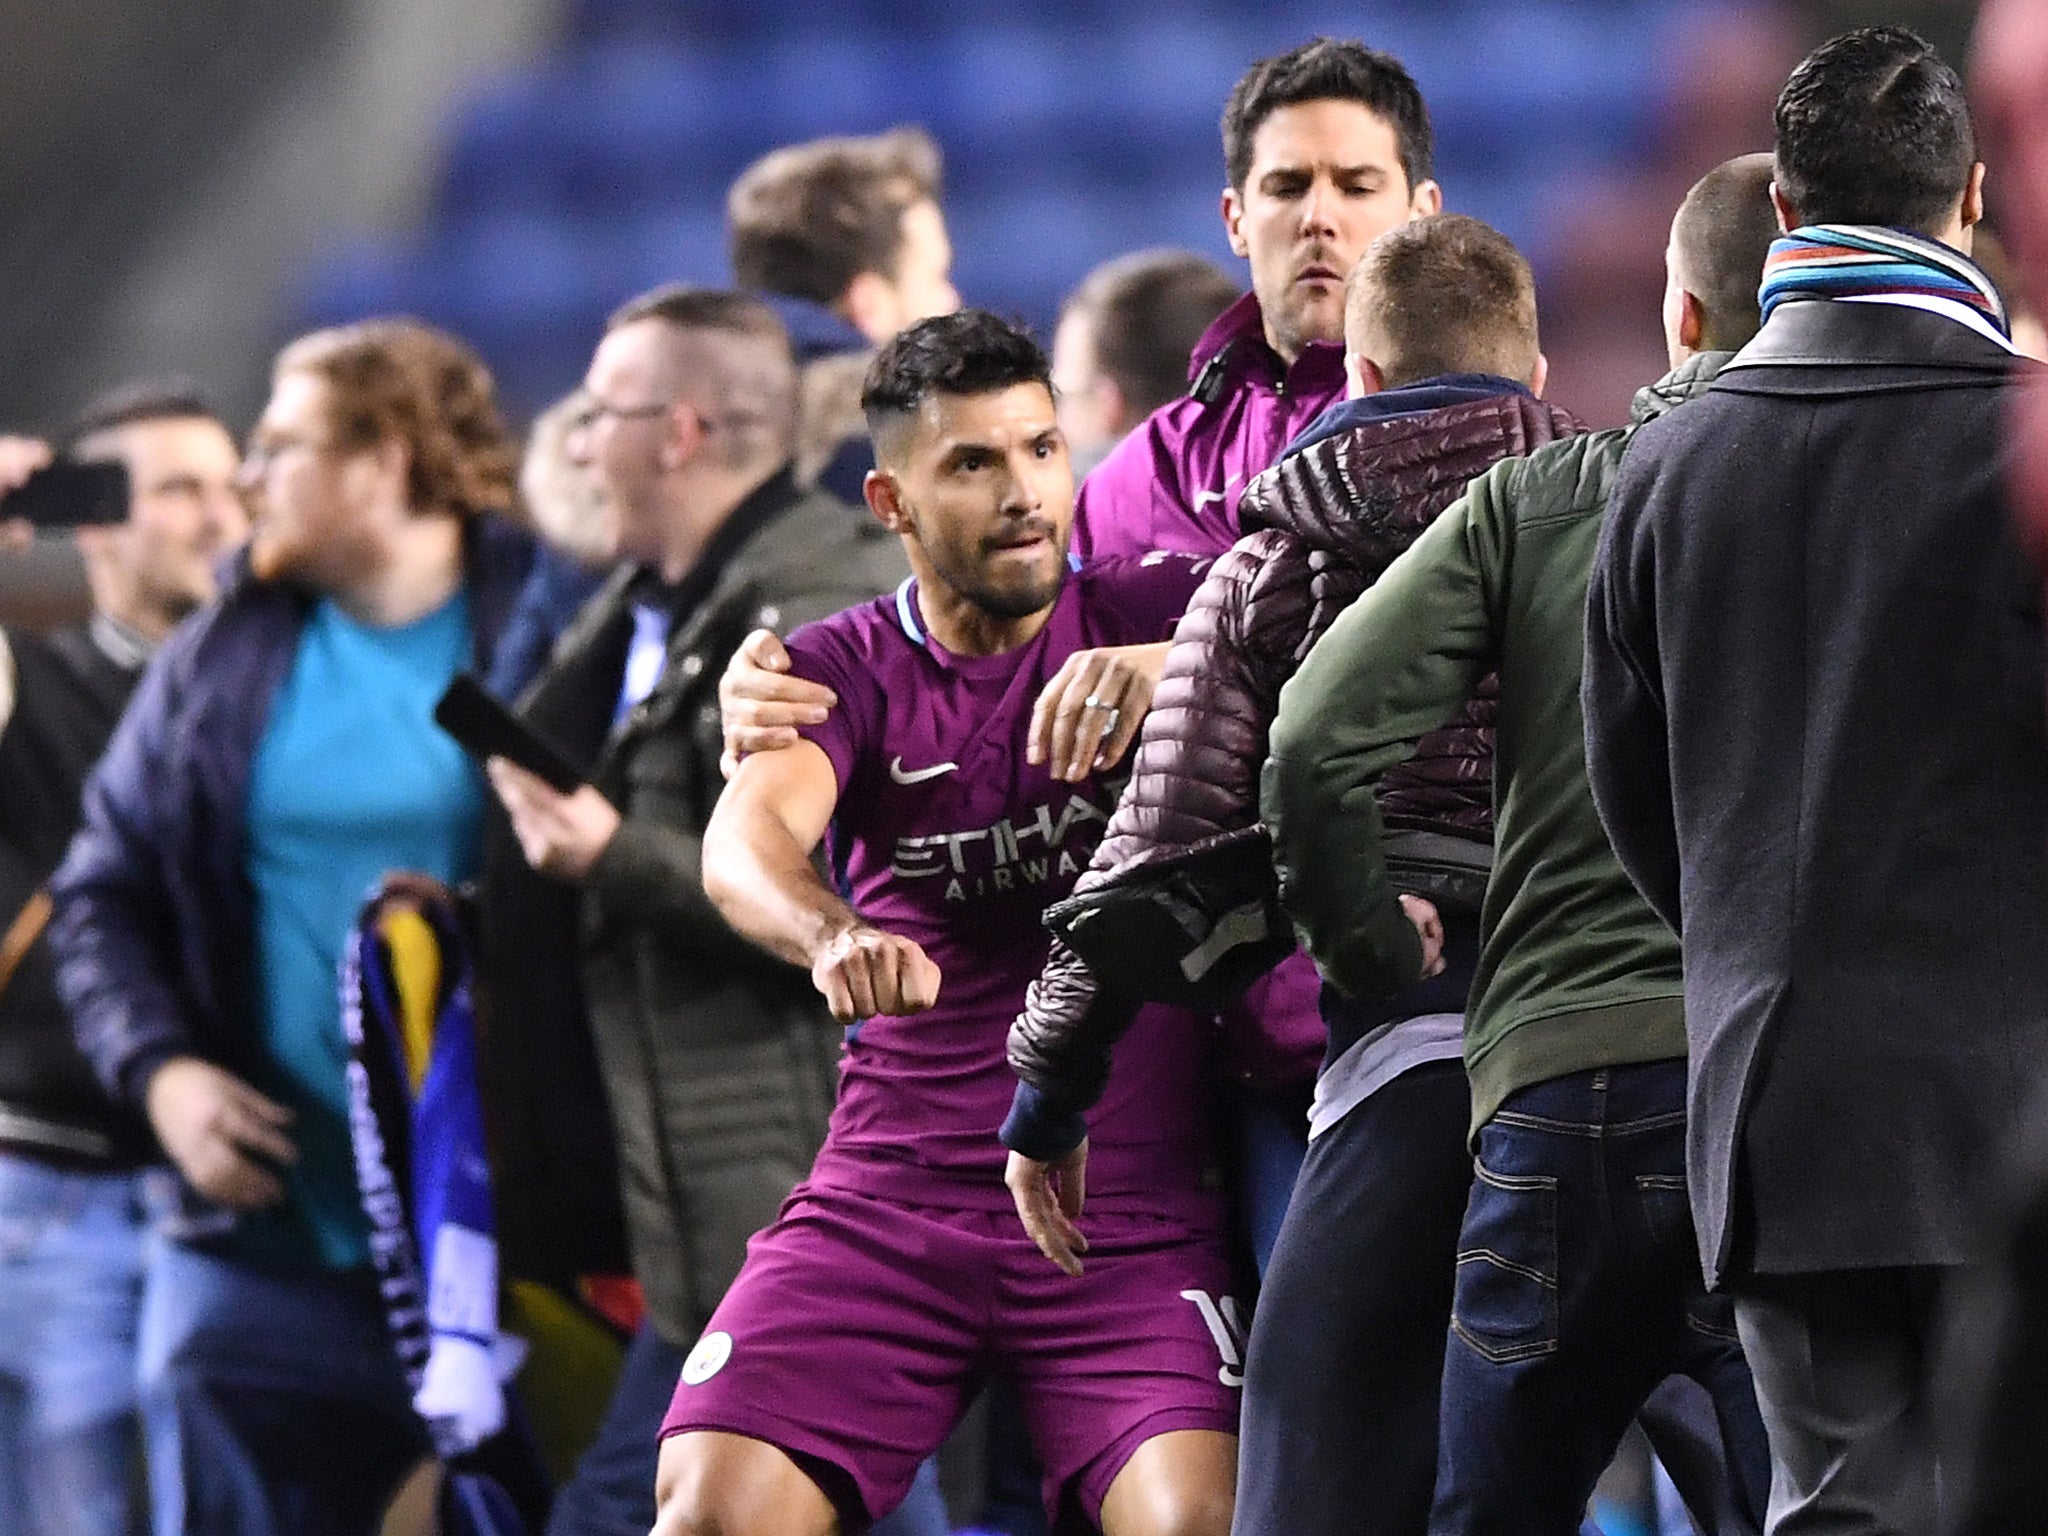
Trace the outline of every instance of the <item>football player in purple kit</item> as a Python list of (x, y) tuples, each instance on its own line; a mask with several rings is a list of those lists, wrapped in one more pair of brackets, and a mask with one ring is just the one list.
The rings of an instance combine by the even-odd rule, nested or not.
[[(1067, 1274), (1049, 1266), (1016, 1220), (996, 1131), (1012, 1098), (1004, 1037), (1048, 948), (1040, 916), (1086, 866), (1119, 787), (1091, 774), (1071, 783), (1025, 754), (1033, 702), (1074, 652), (1168, 637), (1207, 564), (1182, 554), (1070, 562), (1074, 488), (1042, 352), (1028, 336), (986, 313), (969, 311), (916, 324), (882, 349), (863, 394), (880, 464), (864, 488), (874, 516), (902, 537), (914, 575), (895, 595), (797, 631), (787, 643), (796, 673), (832, 687), (840, 705), (793, 747), (746, 759), (705, 833), (705, 889), (738, 930), (810, 971), (837, 1015), (851, 1023), (839, 1100), (814, 1172), (762, 1235), (685, 1367), (664, 1429), (657, 1536), (855, 1532), (892, 1507), (991, 1370), (1012, 1376), (1045, 1471), (1048, 1510), (1076, 1510), (1111, 1536), (1225, 1536), (1232, 1508), (1240, 1347), (1208, 1147), (1201, 1054), (1173, 1047), (1198, 1020), (1150, 1009), (1121, 1045), (1103, 1110), (1091, 1121), (1086, 1212), (1078, 1187), (1065, 1192), (1076, 1252)], [(827, 834), (842, 899), (811, 861)]]

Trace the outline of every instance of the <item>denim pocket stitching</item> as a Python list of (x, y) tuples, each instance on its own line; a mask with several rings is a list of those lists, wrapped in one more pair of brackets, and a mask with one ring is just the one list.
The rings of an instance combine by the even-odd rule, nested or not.
[(1498, 1109), (1492, 1117), (1490, 1123), (1552, 1133), (1588, 1137), (1601, 1135), (1603, 1126), (1577, 1121), (1561, 1120), (1520, 1111)]
[(1605, 1127), (1608, 1134), (1617, 1136), (1642, 1134), (1684, 1126), (1688, 1119), (1688, 1111), (1681, 1109), (1632, 1120), (1615, 1122)]
[[(1537, 1207), (1536, 1230), (1527, 1236), (1536, 1244), (1539, 1263), (1531, 1264), (1483, 1245), (1460, 1249), (1456, 1261), (1461, 1279), (1454, 1299), (1452, 1331), (1480, 1356), (1493, 1364), (1509, 1364), (1553, 1353), (1559, 1348), (1556, 1209), (1557, 1178), (1543, 1175), (1508, 1175), (1494, 1172), (1475, 1157), (1473, 1170), (1478, 1183), (1508, 1196), (1538, 1198), (1513, 1200), (1512, 1205)], [(1498, 1275), (1514, 1275), (1536, 1286), (1534, 1316), (1526, 1326), (1483, 1332), (1461, 1313), (1456, 1301), (1461, 1299), (1469, 1311), (1472, 1299), (1462, 1278), (1468, 1265), (1482, 1264)]]
[(1717, 1342), (1740, 1345), (1739, 1332), (1732, 1326), (1722, 1327), (1704, 1320), (1689, 1306), (1686, 1311), (1686, 1324), (1694, 1331)]

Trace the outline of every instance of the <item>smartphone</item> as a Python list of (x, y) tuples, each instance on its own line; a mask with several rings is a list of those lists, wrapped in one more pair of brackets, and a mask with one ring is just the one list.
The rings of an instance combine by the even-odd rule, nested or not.
[(432, 718), (479, 764), (492, 757), (502, 757), (538, 777), (561, 794), (571, 794), (584, 782), (584, 776), (557, 747), (543, 738), (490, 695), (472, 674), (458, 674), (435, 706)]
[(79, 462), (60, 459), (33, 473), (17, 488), (0, 499), (0, 521), (21, 520), (42, 529), (119, 524), (129, 516), (131, 493), (128, 473), (123, 463), (107, 461)]

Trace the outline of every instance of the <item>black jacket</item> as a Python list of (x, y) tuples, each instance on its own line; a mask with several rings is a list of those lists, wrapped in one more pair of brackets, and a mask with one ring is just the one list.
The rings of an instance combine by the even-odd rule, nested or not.
[[(877, 596), (906, 574), (900, 544), (869, 518), (783, 474), (768, 482), (727, 525), (752, 524), (742, 543), (719, 552), (717, 573), (677, 619), (660, 682), (615, 728), (611, 723), (631, 634), (636, 567), (617, 572), (564, 635), (550, 664), (519, 701), (521, 716), (591, 768), (591, 780), (622, 812), (623, 824), (577, 894), (566, 887), (554, 930), (537, 929), (531, 904), (520, 927), (505, 926), (512, 847), (496, 844), (486, 883), (486, 969), (501, 1037), (539, 1038), (585, 1006), (615, 1133), (631, 1258), (657, 1331), (678, 1347), (692, 1343), (742, 1262), (747, 1239), (768, 1222), (816, 1155), (833, 1099), (842, 1034), (806, 974), (736, 935), (702, 891), (701, 835), (723, 786), (717, 681), (740, 642), (756, 626), (787, 630)], [(581, 977), (567, 976), (559, 958), (569, 943), (581, 947)], [(525, 1093), (553, 1095), (555, 1082), (530, 1076)], [(520, 1092), (500, 1080), (501, 1099)]]
[(1889, 304), (1787, 301), (1702, 398), (1639, 430), (1620, 470), (1589, 593), (1584, 699), (1592, 789), (1618, 856), (1651, 905), (1681, 933), (1691, 1074), (1688, 1177), (1708, 1277), (1974, 1262), (1987, 1257), (1986, 1180), (2048, 1063), (2048, 756), (2039, 589), (2010, 532), (2003, 417), (2019, 363), (1987, 339), (1943, 316)]
[[(80, 797), (87, 775), (98, 761), (139, 678), (147, 648), (102, 619), (40, 636), (13, 630), (0, 635), (0, 666), (12, 666), (14, 703), (0, 726), (0, 931), (53, 875), (78, 824)], [(113, 1105), (80, 1051), (56, 987), (55, 960), (46, 938), (32, 944), (0, 999), (0, 1144), (36, 1157), (87, 1166), (132, 1164), (148, 1151), (150, 1137), (138, 1114)]]

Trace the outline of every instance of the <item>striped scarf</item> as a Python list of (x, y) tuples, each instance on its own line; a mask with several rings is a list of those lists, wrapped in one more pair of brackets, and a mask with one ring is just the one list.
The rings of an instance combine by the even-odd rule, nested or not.
[(1868, 295), (1907, 295), (1948, 299), (1978, 312), (2000, 335), (2011, 338), (2006, 305), (1986, 274), (1964, 255), (1938, 241), (1887, 227), (1860, 225), (1813, 225), (1800, 228), (1772, 242), (1759, 295), (1763, 317), (1767, 320), (1778, 303), (1793, 297), (1837, 298)]

